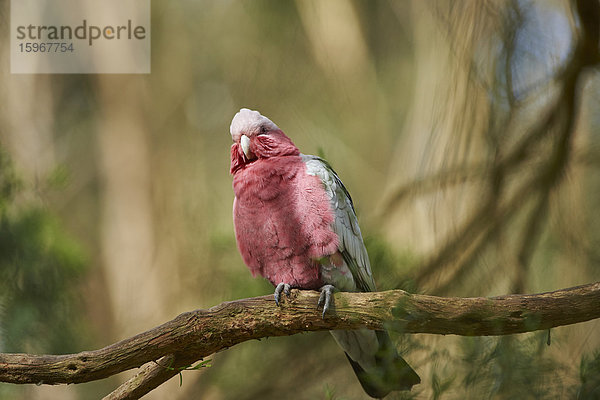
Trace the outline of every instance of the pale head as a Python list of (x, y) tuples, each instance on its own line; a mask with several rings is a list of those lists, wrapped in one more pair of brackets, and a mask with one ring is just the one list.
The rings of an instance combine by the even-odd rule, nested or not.
[(255, 136), (261, 134), (265, 134), (270, 131), (279, 130), (279, 128), (268, 118), (262, 115), (257, 111), (251, 110), (243, 107), (240, 111), (235, 114), (230, 126), (230, 133), (234, 142), (239, 142), (241, 135), (245, 135), (249, 137)]
[(268, 118), (255, 111), (243, 107), (239, 112), (235, 114), (230, 126), (230, 131), (233, 142), (231, 149), (231, 172), (233, 173), (258, 160), (274, 157), (291, 156), (296, 156), (300, 154), (299, 151), (290, 139)]

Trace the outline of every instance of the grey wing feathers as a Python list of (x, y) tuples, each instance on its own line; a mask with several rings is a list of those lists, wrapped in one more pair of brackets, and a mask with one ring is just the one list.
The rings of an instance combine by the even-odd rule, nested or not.
[(364, 245), (351, 197), (338, 176), (330, 165), (324, 160), (315, 156), (301, 155), (307, 167), (307, 173), (319, 177), (323, 184), (335, 214), (335, 220), (332, 227), (339, 239), (339, 249), (352, 274), (357, 286), (360, 291), (375, 291), (376, 287), (372, 275), (368, 255)]

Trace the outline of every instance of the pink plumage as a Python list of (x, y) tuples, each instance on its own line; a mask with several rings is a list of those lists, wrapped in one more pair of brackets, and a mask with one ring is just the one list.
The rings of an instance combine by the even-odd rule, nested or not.
[(243, 259), (254, 275), (258, 274), (266, 278), (275, 285), (282, 282), (288, 283), (293, 287), (308, 289), (317, 289), (326, 284), (321, 280), (319, 259), (336, 253), (338, 245), (338, 238), (331, 228), (334, 217), (327, 197), (319, 178), (307, 174), (305, 165), (299, 155), (288, 155), (271, 157), (247, 164), (235, 172), (233, 184), (235, 194), (234, 209), (234, 221), (237, 243)]

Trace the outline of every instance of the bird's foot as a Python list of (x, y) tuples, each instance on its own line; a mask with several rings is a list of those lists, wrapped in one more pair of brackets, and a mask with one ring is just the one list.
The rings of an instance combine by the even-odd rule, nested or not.
[(286, 296), (290, 296), (290, 285), (282, 282), (277, 285), (274, 292), (274, 298), (277, 306), (281, 305), (280, 304), (281, 293), (283, 292)]
[(331, 300), (333, 292), (337, 289), (332, 285), (326, 285), (320, 288), (320, 295), (317, 306), (317, 310), (322, 304), (323, 306), (322, 318), (324, 319), (326, 313), (329, 309), (331, 304)]

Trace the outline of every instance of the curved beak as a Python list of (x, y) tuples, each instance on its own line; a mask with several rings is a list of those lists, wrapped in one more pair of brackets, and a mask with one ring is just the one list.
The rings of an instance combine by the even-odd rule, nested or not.
[(247, 159), (251, 159), (250, 154), (251, 156), (250, 145), (250, 139), (245, 135), (241, 135), (240, 142), (241, 147), (243, 151), (243, 152)]

